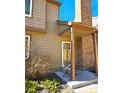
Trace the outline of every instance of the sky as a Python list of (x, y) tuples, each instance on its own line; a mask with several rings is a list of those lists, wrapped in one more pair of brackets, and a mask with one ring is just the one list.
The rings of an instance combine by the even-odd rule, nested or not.
[[(57, 0), (63, 4), (60, 6), (60, 18), (58, 19), (65, 21), (73, 21), (73, 20), (75, 16), (75, 0)], [(98, 16), (98, 0), (91, 0), (92, 4), (91, 3), (92, 7), (92, 16)]]
[(91, 3), (92, 7), (92, 16), (98, 16), (98, 0), (92, 0), (92, 5)]
[(75, 11), (74, 13), (75, 9), (75, 2), (74, 1), (76, 0), (57, 0), (62, 3), (60, 7), (60, 20), (67, 21), (73, 21), (73, 20), (75, 16)]

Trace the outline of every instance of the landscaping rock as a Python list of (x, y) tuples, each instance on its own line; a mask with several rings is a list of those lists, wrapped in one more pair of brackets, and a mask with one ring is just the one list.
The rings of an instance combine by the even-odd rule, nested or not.
[(73, 89), (69, 87), (67, 87), (63, 89), (62, 88), (61, 93), (75, 93)]
[(39, 91), (39, 93), (50, 93), (49, 90), (45, 89), (41, 90), (43, 91)]

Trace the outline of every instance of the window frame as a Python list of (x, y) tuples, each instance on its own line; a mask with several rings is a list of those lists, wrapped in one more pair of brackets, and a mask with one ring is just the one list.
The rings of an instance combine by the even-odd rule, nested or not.
[[(31, 37), (30, 35), (25, 35), (25, 39), (26, 37), (28, 38), (27, 45), (27, 49), (28, 47), (27, 52), (28, 50), (27, 55), (25, 51), (25, 59), (29, 59), (30, 53), (30, 45), (31, 39), (30, 41)], [(25, 40), (26, 43), (26, 39)], [(25, 44), (25, 46), (26, 46), (26, 45)], [(26, 50), (26, 47), (25, 48)]]
[(32, 15), (32, 4), (33, 0), (30, 0), (30, 13), (29, 14), (25, 14), (26, 17), (31, 17)]
[(61, 42), (62, 54), (62, 67), (65, 67), (63, 58), (64, 58), (63, 54), (64, 50), (63, 49), (64, 43), (66, 43), (70, 44), (70, 54), (71, 52), (71, 42), (69, 41), (63, 41)]

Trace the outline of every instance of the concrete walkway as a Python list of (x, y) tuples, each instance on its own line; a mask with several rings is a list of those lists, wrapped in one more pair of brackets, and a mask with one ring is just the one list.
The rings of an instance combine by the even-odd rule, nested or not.
[(64, 73), (61, 71), (55, 72), (57, 76), (59, 76), (62, 80), (66, 82), (68, 86), (69, 85), (72, 89), (72, 86), (77, 84), (86, 83), (89, 81), (93, 80), (97, 80), (97, 78), (94, 73), (87, 71), (78, 71), (80, 70), (76, 71), (76, 79), (74, 81), (70, 80), (70, 74), (68, 74), (64, 76), (63, 77)]
[(92, 84), (90, 85), (76, 89), (74, 89), (75, 93), (98, 93), (98, 84)]
[[(63, 77), (64, 73), (61, 71), (57, 71), (59, 72), (55, 72), (57, 76), (58, 76), (64, 81), (67, 83), (68, 87), (64, 89), (62, 93), (97, 93), (97, 89), (98, 85), (96, 81), (95, 85), (94, 83), (89, 84), (91, 83), (88, 82), (95, 81), (93, 80), (97, 81), (97, 78), (94, 73), (92, 73), (88, 71), (76, 71), (76, 79), (73, 81), (70, 80), (70, 74), (68, 74)], [(78, 86), (76, 85), (80, 85), (78, 84), (84, 85), (86, 86), (82, 86), (78, 88), (74, 88), (75, 85)], [(69, 92), (70, 91), (72, 92)]]

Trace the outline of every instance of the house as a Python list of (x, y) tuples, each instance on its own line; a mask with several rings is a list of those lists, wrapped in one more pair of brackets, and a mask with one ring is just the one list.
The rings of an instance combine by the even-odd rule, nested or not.
[(50, 64), (49, 71), (52, 72), (59, 70), (66, 64), (71, 64), (72, 71), (71, 78), (73, 81), (75, 78), (75, 69), (90, 70), (94, 70), (97, 65), (95, 65), (97, 62), (96, 41), (95, 34), (97, 29), (93, 28), (92, 27), (91, 6), (91, 0), (76, 0), (81, 5), (77, 6), (79, 9), (79, 11), (75, 13), (77, 14), (75, 15), (80, 15), (79, 18), (76, 16), (76, 18), (74, 22), (70, 22), (64, 21), (59, 20), (59, 8), (61, 5), (61, 3), (55, 0), (25, 0), (25, 39), (26, 44), (25, 58), (27, 63), (29, 59), (30, 61), (34, 55), (38, 54), (49, 55), (51, 60)]

